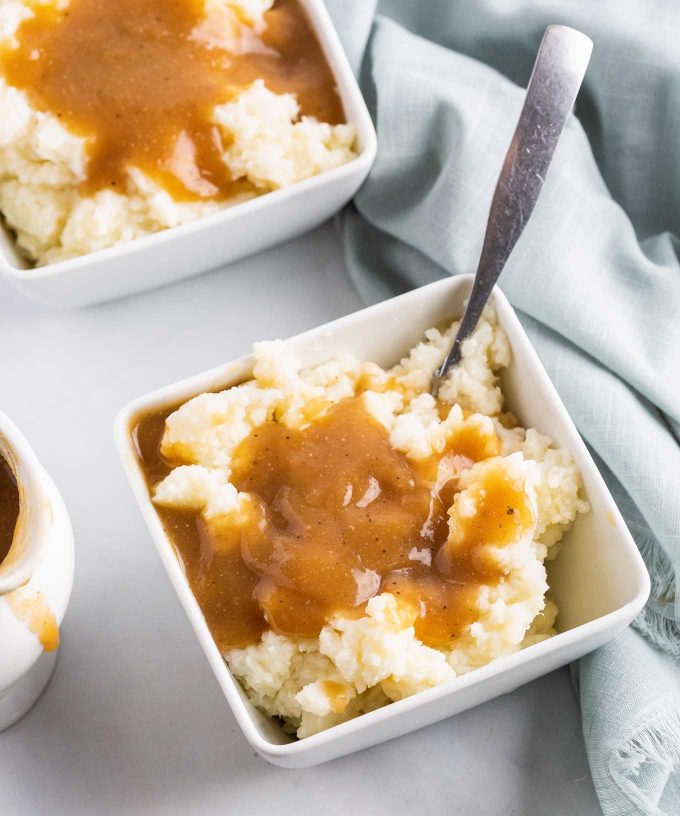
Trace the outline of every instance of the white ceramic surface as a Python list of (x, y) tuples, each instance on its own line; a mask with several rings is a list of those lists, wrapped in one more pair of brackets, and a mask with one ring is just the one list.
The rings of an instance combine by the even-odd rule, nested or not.
[(57, 650), (46, 652), (37, 637), (13, 611), (9, 601), (17, 596), (31, 598), (39, 592), (60, 626), (63, 619), (72, 589), (74, 566), (73, 536), (66, 508), (53, 482), (36, 458), (28, 443), (15, 426), (4, 414), (0, 414), (0, 450), (15, 474), (20, 492), (20, 513), (10, 551), (0, 565), (0, 731), (16, 722), (33, 704), (48, 682), (56, 660)]
[[(591, 513), (579, 517), (565, 538), (561, 554), (552, 567), (549, 580), (560, 610), (559, 635), (455, 680), (300, 741), (292, 741), (275, 722), (256, 711), (229, 672), (215, 644), (148, 495), (147, 488), (129, 432), (134, 417), (193, 396), (198, 393), (234, 385), (251, 375), (253, 362), (249, 356), (159, 390), (132, 402), (118, 414), (115, 430), (118, 449), (136, 497), (164, 565), (232, 711), (251, 745), (267, 760), (286, 767), (306, 767), (382, 742), (439, 720), (497, 696), (569, 662), (606, 642), (628, 625), (642, 607), (649, 593), (649, 578), (634, 543), (613, 500), (506, 298), (496, 289), (493, 300), (512, 347), (513, 361), (502, 377), (507, 404), (525, 426), (533, 426), (571, 450), (581, 470)], [(288, 340), (289, 347), (300, 356), (305, 365), (314, 365), (343, 351), (390, 366), (419, 339), (427, 328), (459, 316), (472, 279), (469, 275), (438, 282), (348, 316)]]
[(160, 286), (231, 262), (293, 237), (318, 225), (336, 212), (353, 197), (371, 168), (376, 152), (376, 137), (369, 113), (329, 16), (322, 0), (301, 0), (317, 35), (335, 77), (348, 121), (357, 127), (359, 156), (347, 164), (283, 189), (275, 191), (196, 221), (118, 246), (37, 268), (29, 268), (16, 249), (11, 233), (0, 222), (0, 271), (10, 283), (26, 295), (45, 305), (56, 307), (80, 307)]

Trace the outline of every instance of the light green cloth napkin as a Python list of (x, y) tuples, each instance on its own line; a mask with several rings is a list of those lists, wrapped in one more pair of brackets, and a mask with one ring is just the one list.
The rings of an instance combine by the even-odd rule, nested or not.
[(594, 39), (594, 55), (577, 108), (558, 148), (541, 199), (501, 281), (576, 424), (591, 447), (627, 519), (652, 575), (652, 599), (631, 630), (579, 663), (578, 670), (585, 740), (599, 799), (606, 814), (680, 814), (680, 356), (680, 271), (677, 236), (680, 232), (680, 5), (669, 0), (384, 0), (376, 11), (376, 0), (326, 0), (360, 80), (378, 129), (379, 149), (375, 168), (340, 223), (348, 268), (365, 301), (373, 302), (448, 275), (475, 271), (493, 190), (523, 99), (523, 90), (545, 25), (556, 21), (573, 25)]

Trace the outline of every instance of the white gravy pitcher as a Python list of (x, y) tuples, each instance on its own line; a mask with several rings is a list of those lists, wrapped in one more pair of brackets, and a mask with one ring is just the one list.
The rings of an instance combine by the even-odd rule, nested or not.
[(17, 428), (4, 414), (0, 413), (0, 453), (11, 469), (17, 482), (19, 497), (19, 513), (11, 546), (0, 564), (0, 731), (17, 721), (35, 702), (47, 684), (55, 664), (60, 638), (59, 629), (71, 594), (74, 566), (73, 534), (66, 507), (56, 487)]

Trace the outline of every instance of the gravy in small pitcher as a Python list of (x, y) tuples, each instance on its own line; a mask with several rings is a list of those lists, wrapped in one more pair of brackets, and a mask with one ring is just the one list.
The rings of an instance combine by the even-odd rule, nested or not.
[(12, 545), (16, 525), (19, 514), (19, 492), (17, 482), (9, 463), (0, 455), (0, 563), (5, 559)]

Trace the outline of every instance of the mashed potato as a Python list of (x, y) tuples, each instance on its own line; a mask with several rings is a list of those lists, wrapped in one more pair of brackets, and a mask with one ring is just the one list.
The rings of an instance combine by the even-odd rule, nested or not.
[[(441, 389), (440, 398), (449, 406), (442, 416), (427, 390), (433, 370), (439, 365), (458, 324), (444, 332), (434, 329), (396, 367), (386, 371), (374, 364), (343, 356), (306, 371), (280, 341), (256, 344), (254, 379), (234, 388), (193, 398), (168, 417), (162, 443), (162, 454), (184, 464), (173, 469), (155, 490), (154, 502), (162, 506), (199, 510), (208, 525), (236, 523), (251, 511), (248, 493), (239, 493), (229, 480), (234, 449), (257, 427), (272, 420), (296, 430), (308, 426), (343, 399), (359, 394), (372, 415), (388, 431), (391, 445), (416, 462), (444, 449), (451, 436), (472, 425), (482, 440), (500, 437), (502, 449), (475, 463), (461, 455), (448, 465), (442, 481), (457, 478), (456, 493), (448, 512), (449, 535), (442, 549), (453, 555), (463, 539), (463, 530), (480, 512), (489, 475), (505, 476), (523, 493), (531, 510), (509, 543), (501, 547), (485, 544), (480, 555), (501, 570), (501, 581), (481, 584), (475, 598), (476, 616), (452, 646), (439, 649), (424, 645), (415, 634), (418, 610), (387, 591), (378, 594), (380, 582), (367, 579), (363, 588), (368, 599), (363, 616), (347, 618), (338, 613), (330, 618), (316, 639), (295, 639), (266, 630), (259, 643), (225, 653), (225, 659), (255, 705), (303, 737), (454, 678), (554, 634), (557, 606), (546, 598), (548, 587), (544, 562), (556, 554), (560, 538), (579, 512), (587, 512), (588, 504), (579, 497), (580, 475), (569, 453), (553, 447), (549, 439), (532, 430), (501, 423), (502, 396), (497, 374), (510, 360), (509, 344), (492, 311), (487, 309), (474, 335), (463, 344), (462, 362)], [(415, 551), (413, 560), (432, 557)]]
[[(344, 164), (354, 157), (355, 130), (351, 124), (331, 125), (301, 114), (295, 95), (274, 93), (259, 79), (241, 90), (230, 102), (214, 107), (213, 118), (225, 147), (222, 158), (233, 179), (249, 181), (249, 189), (226, 200), (178, 201), (137, 167), (128, 167), (125, 191), (102, 189), (89, 196), (78, 191), (86, 175), (86, 140), (68, 131), (54, 115), (34, 109), (25, 93), (7, 84), (0, 74), (0, 212), (15, 234), (18, 245), (27, 257), (41, 266), (132, 240), (191, 221), (260, 194), (275, 190)], [(205, 20), (194, 32), (195, 39), (219, 44), (237, 54), (259, 47), (256, 35), (264, 25), (263, 16), (274, 0), (205, 0)], [(0, 50), (17, 47), (16, 30), (39, 4), (67, 8), (69, 0), (3, 0), (0, 4)], [(182, 159), (182, 141), (178, 140), (178, 160)]]

